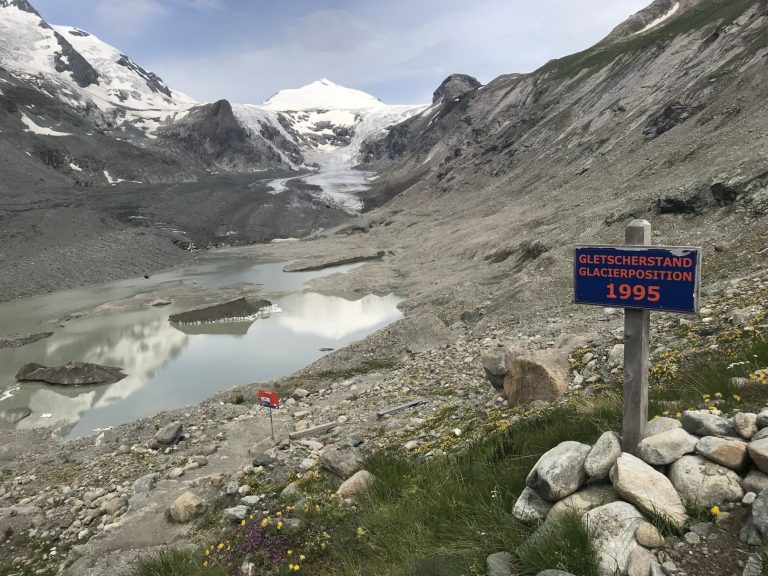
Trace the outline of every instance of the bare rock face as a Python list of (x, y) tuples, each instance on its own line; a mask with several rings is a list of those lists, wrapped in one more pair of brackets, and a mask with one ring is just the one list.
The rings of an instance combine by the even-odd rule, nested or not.
[(34, 363), (27, 364), (20, 369), (16, 376), (17, 381), (37, 381), (51, 384), (72, 386), (104, 384), (111, 384), (119, 381), (126, 377), (120, 368), (80, 362), (71, 362), (59, 367), (47, 367)]
[(538, 400), (549, 402), (555, 400), (565, 393), (567, 389), (567, 378), (569, 366), (567, 354), (559, 350), (545, 350), (524, 355), (513, 360), (509, 365), (503, 386), (505, 395), (508, 401), (512, 405), (526, 404)]
[(433, 104), (442, 99), (445, 101), (451, 100), (479, 87), (482, 85), (476, 78), (465, 74), (452, 74), (445, 79), (433, 94)]

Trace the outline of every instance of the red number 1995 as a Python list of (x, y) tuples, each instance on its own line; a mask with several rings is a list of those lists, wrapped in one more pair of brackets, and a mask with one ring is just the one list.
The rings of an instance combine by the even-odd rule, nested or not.
[(661, 299), (659, 286), (650, 286), (622, 284), (617, 285), (612, 283), (608, 285), (608, 298), (611, 299), (658, 302)]

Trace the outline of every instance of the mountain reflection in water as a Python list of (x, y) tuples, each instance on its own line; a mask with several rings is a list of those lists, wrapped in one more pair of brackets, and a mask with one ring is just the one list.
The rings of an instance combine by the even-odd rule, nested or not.
[(293, 372), (321, 357), (320, 348), (340, 348), (402, 317), (397, 305), (402, 300), (393, 295), (381, 297), (370, 295), (354, 300), (314, 293), (295, 293), (274, 300), (283, 311), (249, 323), (223, 323), (176, 328), (167, 319), (173, 308), (109, 312), (74, 320), (48, 340), (30, 346), (3, 352), (0, 385), (5, 389), (14, 385), (13, 375), (26, 361), (55, 366), (74, 360), (121, 367), (128, 377), (109, 386), (63, 387), (26, 382), (6, 400), (0, 402), (0, 409), (28, 406), (34, 413), (17, 424), (18, 429), (56, 424), (57, 435), (73, 438), (88, 435), (97, 430), (169, 409), (201, 401), (218, 391), (232, 386), (273, 379)]

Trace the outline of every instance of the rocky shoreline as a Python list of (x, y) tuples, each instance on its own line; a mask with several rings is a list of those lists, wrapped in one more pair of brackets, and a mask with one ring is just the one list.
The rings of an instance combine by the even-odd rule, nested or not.
[[(439, 458), (460, 451), (493, 432), (552, 406), (614, 386), (619, 372), (616, 350), (623, 334), (621, 313), (609, 310), (593, 317), (592, 334), (571, 331), (568, 320), (548, 323), (526, 332), (516, 325), (501, 323), (481, 328), (457, 324), (449, 328), (425, 315), (406, 318), (288, 377), (265, 385), (280, 390), (288, 399), (275, 416), (276, 440), (270, 440), (267, 412), (256, 403), (256, 384), (230, 389), (201, 404), (159, 414), (62, 445), (52, 441), (47, 431), (3, 432), (0, 453), (0, 518), (9, 535), (0, 563), (45, 574), (115, 574), (141, 554), (160, 545), (180, 545), (188, 540), (192, 524), (168, 524), (165, 513), (178, 497), (191, 491), (211, 506), (220, 502), (236, 504), (251, 493), (252, 485), (282, 486), (321, 467), (325, 454), (353, 449), (363, 455), (394, 447), (415, 458)], [(702, 320), (661, 314), (655, 319), (653, 363), (665, 370), (686, 354), (675, 352), (717, 346), (738, 331), (765, 331), (767, 282), (764, 273), (710, 287)], [(553, 350), (557, 341), (570, 363), (563, 396), (553, 401), (534, 400), (523, 406), (508, 406), (504, 395), (492, 386), (493, 367), (512, 345), (531, 355)], [(248, 509), (259, 510), (278, 495), (265, 493)], [(415, 401), (419, 402), (381, 417), (381, 413)]]

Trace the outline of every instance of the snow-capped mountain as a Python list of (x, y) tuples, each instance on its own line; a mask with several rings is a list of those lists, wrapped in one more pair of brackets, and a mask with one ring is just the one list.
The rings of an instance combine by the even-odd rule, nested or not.
[(67, 105), (83, 110), (95, 108), (118, 118), (135, 111), (178, 112), (196, 104), (191, 98), (172, 90), (156, 75), (143, 69), (118, 50), (85, 31), (76, 28), (49, 25), (26, 0), (0, 0), (0, 66), (18, 77), (31, 80)]
[[(31, 145), (26, 147), (27, 156), (40, 156), (45, 164), (83, 185), (140, 181), (145, 182), (187, 180), (207, 171), (248, 171), (265, 168), (302, 169), (327, 166), (350, 168), (357, 163), (362, 142), (421, 110), (424, 106), (389, 106), (369, 94), (322, 79), (302, 87), (280, 91), (261, 105), (231, 105), (226, 100), (204, 104), (170, 88), (160, 77), (139, 65), (118, 49), (77, 27), (49, 25), (27, 0), (0, 0), (0, 81), (8, 84), (0, 98), (8, 101), (0, 118), (0, 133), (21, 132)], [(138, 164), (131, 156), (146, 158)], [(126, 146), (138, 147), (126, 154)], [(29, 151), (31, 147), (41, 148), (39, 153)]]
[(387, 106), (382, 102), (373, 96), (362, 91), (348, 88), (334, 83), (327, 79), (322, 79), (295, 89), (284, 89), (275, 94), (262, 104), (263, 108), (270, 110), (287, 111), (334, 109), (350, 110), (367, 109)]
[(323, 78), (299, 88), (283, 90), (274, 95), (260, 106), (249, 105), (235, 106), (234, 111), (244, 125), (254, 128), (264, 122), (268, 122), (299, 145), (308, 163), (322, 166), (331, 162), (336, 163), (340, 160), (347, 164), (356, 164), (362, 143), (369, 138), (380, 135), (388, 128), (425, 109), (425, 105), (386, 105), (377, 98), (362, 91), (345, 87)]

